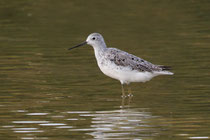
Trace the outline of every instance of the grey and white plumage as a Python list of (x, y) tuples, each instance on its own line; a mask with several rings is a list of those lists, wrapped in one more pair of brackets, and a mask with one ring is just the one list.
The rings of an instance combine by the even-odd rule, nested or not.
[(106, 75), (110, 77), (118, 80), (123, 84), (128, 84), (132, 82), (144, 82), (148, 81), (154, 77), (160, 75), (173, 75), (173, 73), (168, 71), (170, 67), (160, 65), (156, 65), (136, 56), (115, 48), (108, 48), (101, 34), (97, 33), (91, 33), (87, 38), (85, 42), (74, 47), (69, 49), (72, 49), (86, 44), (91, 45), (94, 49), (95, 55), (97, 62), (98, 65), (101, 71)]
[(108, 61), (113, 61), (116, 65), (120, 66), (129, 67), (132, 69), (130, 70), (136, 70), (140, 72), (146, 72), (161, 71), (165, 70), (163, 66), (161, 66), (155, 65), (145, 60), (134, 55), (128, 53), (124, 51), (114, 48), (110, 48), (106, 50), (104, 56), (105, 54), (106, 59), (110, 60)]

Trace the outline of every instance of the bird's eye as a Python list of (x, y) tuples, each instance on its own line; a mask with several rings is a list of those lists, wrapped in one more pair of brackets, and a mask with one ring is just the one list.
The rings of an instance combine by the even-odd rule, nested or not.
[(93, 37), (92, 40), (95, 40), (97, 38)]

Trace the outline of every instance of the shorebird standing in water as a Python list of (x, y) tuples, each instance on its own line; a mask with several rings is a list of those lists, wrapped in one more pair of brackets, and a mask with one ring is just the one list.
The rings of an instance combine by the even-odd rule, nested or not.
[[(160, 75), (173, 75), (173, 73), (166, 70), (170, 70), (170, 67), (161, 65), (156, 65), (149, 62), (145, 60), (133, 55), (121, 50), (114, 48), (108, 48), (101, 34), (97, 33), (92, 33), (87, 37), (86, 41), (80, 44), (68, 49), (70, 50), (87, 44), (92, 46), (94, 49), (95, 56), (97, 61), (97, 63), (101, 71), (106, 75), (112, 78), (116, 79), (120, 81), (122, 86), (122, 97), (126, 97), (125, 94), (123, 85), (125, 84), (129, 85), (129, 83), (134, 82), (145, 82), (150, 80), (154, 77)], [(130, 92), (129, 90), (129, 95), (133, 95)]]

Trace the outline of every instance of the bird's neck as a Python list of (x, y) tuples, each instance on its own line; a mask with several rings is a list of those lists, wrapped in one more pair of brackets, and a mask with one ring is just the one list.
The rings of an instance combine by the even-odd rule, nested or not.
[(106, 50), (107, 48), (106, 44), (104, 43), (106, 42), (102, 42), (99, 44), (94, 44), (93, 46), (95, 53), (98, 52), (102, 52)]
[(96, 45), (93, 46), (94, 50), (95, 56), (98, 62), (98, 59), (100, 59), (104, 56), (103, 55), (105, 52), (107, 48), (105, 42), (104, 44)]

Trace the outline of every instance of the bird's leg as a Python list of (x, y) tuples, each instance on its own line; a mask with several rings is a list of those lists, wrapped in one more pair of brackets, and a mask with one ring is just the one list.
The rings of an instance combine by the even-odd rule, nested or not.
[(125, 95), (124, 86), (125, 85), (121, 84), (122, 90), (122, 98), (123, 98), (127, 97)]
[(125, 99), (126, 98), (122, 97), (121, 105), (120, 108), (124, 108), (125, 104)]
[(131, 89), (131, 88), (128, 84), (128, 97), (132, 97), (133, 95)]
[(133, 94), (132, 93), (131, 88), (128, 84), (127, 87), (128, 85), (128, 104), (129, 106), (132, 100)]

